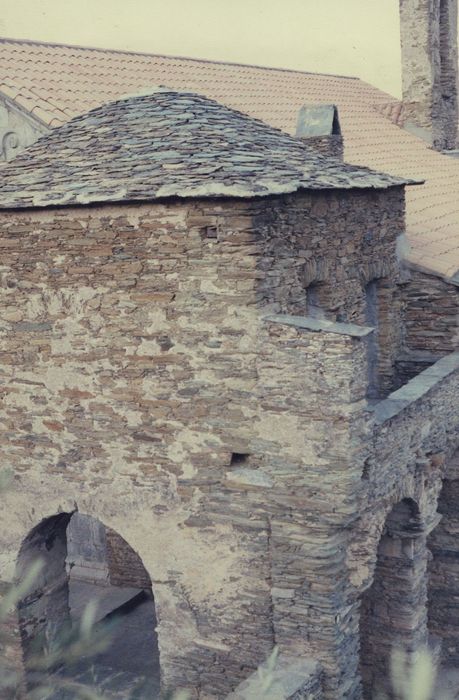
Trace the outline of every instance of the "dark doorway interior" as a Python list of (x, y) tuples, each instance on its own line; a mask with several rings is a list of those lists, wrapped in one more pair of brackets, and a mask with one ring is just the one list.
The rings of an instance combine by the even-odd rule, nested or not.
[[(30, 594), (19, 602), (18, 609), (27, 684), (33, 688), (46, 680), (53, 689), (52, 700), (65, 700), (76, 697), (76, 685), (91, 687), (107, 698), (151, 699), (159, 695), (160, 677), (159, 654), (156, 630), (157, 621), (151, 581), (139, 557), (121, 537), (94, 518), (76, 513), (56, 515), (40, 523), (24, 541), (18, 560), (18, 577), (23, 578), (33, 560), (42, 559), (43, 567), (34, 582)], [(84, 645), (74, 659), (69, 657), (69, 650), (82, 635), (80, 628), (88, 605), (93, 615), (93, 637), (103, 640), (102, 648), (90, 642)], [(53, 660), (45, 674), (35, 668), (37, 659)]]

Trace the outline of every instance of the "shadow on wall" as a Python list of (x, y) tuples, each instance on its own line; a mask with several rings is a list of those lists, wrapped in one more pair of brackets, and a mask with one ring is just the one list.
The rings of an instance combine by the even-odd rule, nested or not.
[(372, 585), (365, 591), (361, 603), (360, 628), (360, 644), (361, 650), (360, 663), (364, 699), (371, 699), (379, 693), (390, 693), (390, 675), (389, 668), (392, 649), (398, 647), (413, 653), (427, 643), (427, 610), (426, 571), (427, 553), (423, 529), (417, 504), (412, 499), (404, 499), (395, 506), (388, 515), (378, 548), (376, 565)]
[[(41, 559), (44, 565), (36, 579), (31, 592), (18, 603), (18, 614), (27, 684), (29, 688), (36, 687), (38, 675), (35, 669), (37, 658), (52, 660), (54, 652), (60, 652), (55, 663), (51, 663), (48, 673), (56, 687), (75, 682), (103, 691), (106, 697), (120, 698), (130, 696), (138, 698), (153, 698), (159, 693), (160, 679), (159, 652), (156, 631), (157, 620), (151, 581), (139, 557), (123, 538), (96, 519), (75, 512), (56, 515), (44, 520), (31, 531), (24, 541), (19, 554), (17, 566), (17, 579), (22, 580), (34, 560)], [(65, 650), (78, 635), (85, 610), (90, 603), (93, 610), (95, 631), (98, 637), (105, 637), (105, 643), (92, 654), (81, 654), (71, 661)], [(67, 698), (65, 691), (57, 690), (51, 698)]]

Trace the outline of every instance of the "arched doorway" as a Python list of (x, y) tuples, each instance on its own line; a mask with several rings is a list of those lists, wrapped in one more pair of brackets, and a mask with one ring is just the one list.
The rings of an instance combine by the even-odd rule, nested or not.
[[(17, 605), (27, 684), (31, 687), (42, 684), (47, 678), (51, 687), (56, 687), (56, 698), (66, 698), (67, 688), (75, 683), (94, 688), (108, 697), (155, 698), (159, 692), (159, 653), (156, 632), (156, 614), (151, 580), (140, 558), (122, 537), (94, 518), (76, 512), (56, 515), (44, 520), (31, 531), (24, 541), (18, 557), (17, 579), (23, 579), (33, 561), (40, 559), (43, 565), (28, 594)], [(106, 641), (94, 649), (91, 643), (71, 660), (67, 652), (78, 638), (85, 610), (89, 605), (93, 608), (95, 638)], [(45, 673), (37, 668), (37, 661), (51, 661)]]
[(360, 664), (364, 698), (369, 700), (381, 692), (387, 693), (390, 687), (390, 659), (393, 648), (401, 648), (410, 655), (427, 643), (426, 576), (427, 554), (424, 534), (416, 503), (410, 499), (404, 499), (393, 508), (387, 517), (378, 548), (373, 583), (362, 596), (360, 619)]

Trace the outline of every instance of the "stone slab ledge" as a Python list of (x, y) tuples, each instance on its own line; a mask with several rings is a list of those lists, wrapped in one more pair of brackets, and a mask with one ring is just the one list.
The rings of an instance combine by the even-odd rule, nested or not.
[(423, 397), (432, 389), (438, 385), (447, 377), (459, 370), (459, 352), (454, 352), (442, 358), (409, 381), (402, 387), (389, 395), (386, 399), (368, 407), (373, 412), (376, 423), (381, 424), (391, 419)]
[(360, 338), (368, 336), (374, 331), (373, 327), (359, 325), (351, 323), (343, 323), (335, 322), (324, 319), (317, 319), (310, 317), (297, 316), (284, 314), (277, 314), (264, 317), (264, 321), (270, 323), (275, 323), (292, 326), (300, 330), (308, 330), (314, 332), (326, 332)]

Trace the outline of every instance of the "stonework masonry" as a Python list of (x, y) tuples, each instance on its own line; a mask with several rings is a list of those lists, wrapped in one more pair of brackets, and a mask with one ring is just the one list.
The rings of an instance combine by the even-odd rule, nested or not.
[[(302, 192), (268, 198), (197, 200), (9, 211), (0, 213), (1, 283), (0, 287), (2, 420), (0, 432), (4, 462), (16, 475), (0, 513), (0, 566), (5, 582), (14, 580), (17, 552), (35, 537), (33, 527), (52, 515), (66, 519), (77, 510), (104, 523), (113, 562), (122, 560), (126, 542), (141, 559), (154, 593), (163, 688), (186, 688), (200, 699), (224, 698), (250, 676), (277, 644), (286, 667), (303, 659), (305, 679), (292, 689), (292, 697), (302, 698), (307, 691), (328, 700), (361, 698), (360, 640), (369, 638), (360, 622), (360, 606), (370, 615), (364, 592), (389, 569), (376, 561), (387, 516), (402, 499), (417, 503), (420, 524), (419, 595), (401, 598), (403, 607), (416, 600), (425, 608), (427, 534), (437, 522), (437, 498), (448, 462), (458, 445), (459, 360), (452, 352), (401, 388), (396, 366), (404, 343), (400, 274), (395, 244), (404, 231), (404, 189), (396, 187), (385, 190)], [(376, 329), (367, 327), (368, 284), (376, 282), (377, 362), (380, 401), (368, 403), (369, 342)], [(408, 617), (421, 623), (407, 635), (413, 648), (426, 634), (418, 607)], [(308, 292), (313, 284), (323, 318), (308, 319)], [(62, 601), (65, 580), (56, 588)]]
[(147, 589), (151, 587), (150, 577), (138, 557), (134, 555), (132, 549), (120, 535), (109, 528), (106, 530), (107, 560), (110, 584), (116, 586), (125, 586), (141, 589)]
[(438, 150), (456, 149), (458, 116), (457, 86), (458, 72), (457, 33), (457, 0), (400, 0), (400, 11), (403, 82), (403, 100), (412, 115), (404, 126), (429, 142)]
[[(260, 312), (305, 311), (307, 294), (304, 287), (320, 274), (324, 283), (322, 303), (328, 314), (358, 321), (364, 317), (364, 280), (370, 276), (396, 274), (396, 260), (389, 252), (400, 232), (403, 211), (401, 191), (392, 190), (389, 205), (379, 193), (301, 195), (252, 203), (230, 202), (67, 209), (3, 214), (2, 318), (5, 325), (2, 360), (5, 373), (6, 451), (21, 484), (19, 492), (11, 495), (19, 525), (2, 547), (11, 566), (19, 544), (28, 528), (29, 509), (20, 496), (33, 488), (41, 505), (33, 520), (75, 508), (99, 519), (122, 536), (139, 553), (151, 577), (157, 602), (164, 683), (206, 687), (208, 693), (222, 694), (266, 657), (273, 645), (276, 625), (285, 630), (286, 646), (304, 645), (290, 598), (279, 598), (279, 605), (289, 610), (273, 617), (273, 594), (283, 595), (285, 562), (273, 563), (268, 553), (273, 538), (279, 538), (279, 550), (291, 558), (288, 532), (273, 530), (266, 509), (266, 486), (246, 484), (232, 464), (232, 454), (247, 455), (245, 466), (254, 469), (274, 459), (270, 471), (281, 471), (281, 482), (306, 459), (313, 463), (324, 436), (316, 416), (317, 402), (324, 406), (326, 424), (335, 410), (328, 405), (327, 375), (334, 376), (342, 353), (352, 352), (340, 336), (313, 335), (311, 342), (303, 339), (291, 371), (303, 373), (304, 353), (314, 361), (313, 375), (324, 372), (324, 380), (305, 379), (304, 396), (316, 396), (301, 422), (284, 407), (285, 395), (275, 387), (254, 434), (257, 375), (272, 386), (273, 370), (288, 361), (289, 350), (275, 351), (278, 336), (288, 338), (285, 328), (267, 336), (265, 354), (260, 354)], [(373, 234), (363, 261), (355, 237), (368, 235), (368, 212), (374, 212)], [(312, 636), (323, 635), (323, 622), (307, 604), (304, 611)], [(288, 596), (304, 579), (303, 560), (297, 573), (292, 569)], [(325, 480), (321, 499), (311, 481), (314, 505), (328, 504)], [(294, 496), (301, 531), (307, 507)], [(327, 258), (332, 285), (327, 289), (323, 262)], [(351, 240), (343, 219), (353, 217)], [(298, 443), (311, 442), (309, 458)], [(270, 447), (274, 425), (280, 443)], [(318, 650), (325, 640), (315, 640), (310, 650)], [(279, 374), (280, 386), (285, 386), (288, 377)], [(387, 269), (378, 267), (382, 258), (389, 262)], [(331, 355), (322, 355), (325, 342)], [(339, 385), (347, 380), (337, 373)]]
[(343, 137), (339, 135), (330, 134), (332, 135), (318, 136), (312, 136), (304, 140), (307, 144), (323, 155), (333, 157), (343, 161), (344, 153), (344, 144)]
[[(397, 637), (413, 652), (428, 641), (427, 615), (431, 604), (427, 597), (427, 561), (431, 557), (426, 547), (426, 537), (438, 525), (437, 500), (441, 486), (459, 442), (457, 426), (459, 410), (457, 403), (459, 354), (453, 353), (439, 361), (389, 397), (374, 407), (375, 427), (364, 464), (359, 521), (350, 552), (351, 581), (360, 589), (362, 598), (370, 581), (377, 579), (378, 569), (374, 570), (378, 541), (383, 533), (390, 529), (387, 518), (391, 510), (408, 498), (413, 504), (417, 515), (413, 522), (410, 517), (398, 526), (398, 542), (395, 538), (397, 531), (392, 532), (392, 548), (388, 551), (395, 559), (386, 576), (378, 577), (389, 597), (379, 621), (380, 637), (376, 639), (377, 656), (373, 656), (374, 666), (382, 664), (377, 686), (385, 685), (387, 677), (387, 656), (382, 650)], [(407, 624), (402, 634), (385, 637), (385, 631), (400, 624), (400, 613)], [(366, 565), (359, 557), (365, 549), (369, 555)], [(397, 576), (396, 572), (406, 567), (410, 576)], [(378, 558), (376, 566), (384, 566), (384, 558)], [(404, 594), (411, 601), (409, 605), (403, 605)], [(356, 562), (351, 561), (356, 553)]]
[(440, 523), (433, 531), (428, 540), (428, 546), (432, 556), (429, 567), (428, 595), (430, 600), (429, 611), (429, 628), (432, 635), (441, 640), (441, 652), (443, 664), (457, 666), (459, 659), (459, 649), (457, 631), (459, 621), (457, 608), (455, 601), (458, 561), (457, 553), (458, 549), (457, 539), (458, 523), (457, 501), (459, 482), (459, 455), (457, 451), (453, 458), (448, 462), (443, 483), (438, 502), (438, 511), (441, 517)]
[(403, 350), (397, 365), (402, 381), (411, 377), (446, 354), (455, 351), (459, 346), (459, 283), (447, 282), (440, 278), (415, 269), (411, 269), (406, 272), (407, 279), (400, 290), (403, 300), (403, 325), (404, 331)]

